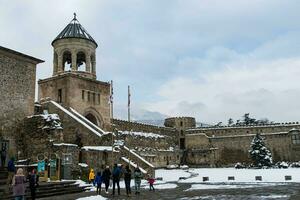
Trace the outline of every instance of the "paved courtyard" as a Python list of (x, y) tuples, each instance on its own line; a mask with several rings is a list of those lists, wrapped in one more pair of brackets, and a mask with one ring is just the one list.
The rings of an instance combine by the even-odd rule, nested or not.
[[(113, 197), (109, 194), (102, 194), (102, 196), (111, 199), (154, 199), (152, 200), (161, 199), (168, 199), (172, 200), (176, 199), (181, 200), (195, 199), (216, 200), (236, 200), (240, 199), (251, 200), (257, 200), (280, 199), (284, 200), (291, 199), (300, 200), (300, 183), (290, 183), (281, 185), (261, 186), (248, 188), (244, 188), (218, 189), (202, 189), (188, 190), (192, 185), (188, 183), (175, 183), (179, 186), (174, 189), (160, 189), (153, 192), (144, 188), (139, 196), (133, 195), (129, 198), (125, 195), (125, 191), (123, 188), (121, 191), (121, 195)], [(96, 195), (95, 192), (86, 192), (84, 193), (47, 198), (43, 198), (43, 200), (71, 200), (76, 199), (81, 197), (85, 197), (89, 196)], [(212, 188), (216, 185), (212, 185), (211, 184)]]

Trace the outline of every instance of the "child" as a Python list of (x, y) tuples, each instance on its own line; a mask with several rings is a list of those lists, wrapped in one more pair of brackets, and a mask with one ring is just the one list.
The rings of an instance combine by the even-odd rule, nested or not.
[(95, 180), (95, 184), (97, 188), (97, 195), (100, 195), (101, 193), (101, 189), (102, 179), (101, 172), (97, 172), (97, 174)]
[(153, 185), (154, 185), (155, 180), (152, 176), (148, 174), (148, 182), (150, 187), (150, 191), (153, 190), (154, 191), (155, 190)]
[(94, 171), (95, 170), (91, 169), (89, 175), (89, 181), (90, 185), (92, 183), (94, 183), (95, 176)]

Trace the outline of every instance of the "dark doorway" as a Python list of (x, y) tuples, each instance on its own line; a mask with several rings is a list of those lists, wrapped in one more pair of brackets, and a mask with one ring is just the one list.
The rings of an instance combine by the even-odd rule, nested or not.
[(185, 138), (180, 138), (180, 149), (185, 149)]
[(85, 116), (89, 121), (98, 126), (97, 118), (93, 115), (90, 113)]

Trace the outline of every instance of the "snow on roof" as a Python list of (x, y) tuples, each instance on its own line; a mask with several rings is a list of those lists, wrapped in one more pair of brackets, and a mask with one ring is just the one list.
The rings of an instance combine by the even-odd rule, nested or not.
[(101, 151), (112, 151), (112, 146), (83, 146), (81, 149), (88, 151), (90, 150)]
[(56, 107), (60, 109), (74, 119), (87, 128), (95, 134), (100, 137), (104, 134), (106, 133), (104, 131), (101, 133), (95, 130), (89, 125), (84, 122), (72, 113), (56, 102), (52, 100), (49, 101), (56, 106)]
[(146, 160), (132, 150), (130, 149), (124, 145), (123, 148), (131, 153), (137, 157), (142, 161), (151, 167), (154, 168), (154, 166)]
[[(132, 166), (136, 168), (137, 166), (137, 164), (132, 161), (131, 161), (125, 157), (121, 157), (121, 159)], [(140, 169), (142, 173), (147, 174), (147, 171), (140, 167), (138, 168)]]
[(69, 146), (78, 147), (78, 145), (69, 143), (55, 143), (52, 145), (57, 146)]
[(136, 137), (141, 136), (139, 137), (153, 138), (157, 139), (158, 138), (165, 138), (165, 136), (159, 134), (153, 133), (149, 132), (151, 133), (142, 132), (126, 131), (119, 131), (119, 133), (126, 135), (130, 135)]

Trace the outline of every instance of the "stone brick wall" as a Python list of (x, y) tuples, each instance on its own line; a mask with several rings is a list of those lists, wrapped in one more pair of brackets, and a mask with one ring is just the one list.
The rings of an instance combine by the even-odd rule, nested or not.
[(110, 134), (104, 135), (101, 137), (98, 136), (90, 130), (83, 125), (74, 120), (74, 119), (61, 110), (59, 109), (51, 103), (49, 102), (44, 102), (42, 105), (42, 109), (48, 110), (49, 113), (55, 113), (59, 115), (63, 128), (64, 142), (68, 143), (72, 143), (76, 144), (79, 138), (80, 138), (80, 142), (85, 146), (97, 146), (110, 145), (112, 144), (111, 140), (111, 136)]
[(16, 153), (16, 149), (15, 138), (18, 134), (16, 128), (18, 123), (23, 120), (25, 116), (33, 114), (34, 110), (35, 83), (36, 75), (36, 64), (43, 62), (43, 61), (3, 47), (0, 47), (0, 69), (1, 73), (0, 78), (0, 92), (1, 96), (0, 101), (0, 133), (5, 140), (9, 140), (9, 144), (10, 154), (13, 155)]
[[(196, 164), (205, 164), (209, 165), (213, 162), (218, 166), (222, 166), (231, 165), (231, 166), (237, 162), (242, 162), (249, 163), (250, 159), (248, 151), (250, 147), (251, 142), (255, 135), (256, 134), (247, 134), (240, 136), (221, 136), (209, 137), (204, 134), (191, 134), (186, 137), (186, 143), (187, 151), (189, 152), (188, 157), (188, 163)], [(292, 144), (292, 134), (299, 134), (299, 131), (292, 131), (273, 133), (262, 133), (263, 137), (265, 137), (265, 141), (267, 148), (269, 148), (273, 156), (274, 162), (281, 161), (296, 161), (300, 160), (300, 144)], [(193, 152), (194, 156), (191, 156)], [(211, 159), (204, 159), (209, 158)]]
[(297, 122), (290, 122), (288, 123), (282, 123), (270, 124), (255, 126), (231, 126), (211, 127), (199, 127), (191, 129), (186, 130), (186, 134), (199, 133), (204, 133), (208, 136), (216, 136), (237, 135), (253, 134), (260, 133), (268, 133), (283, 132), (288, 131), (294, 128), (299, 129), (300, 129), (300, 124)]
[(156, 126), (154, 125), (146, 124), (135, 122), (129, 122), (125, 120), (115, 119), (113, 119), (112, 122), (116, 127), (118, 130), (123, 131), (129, 131), (144, 132), (160, 134), (172, 137), (176, 136), (176, 129), (167, 127)]

